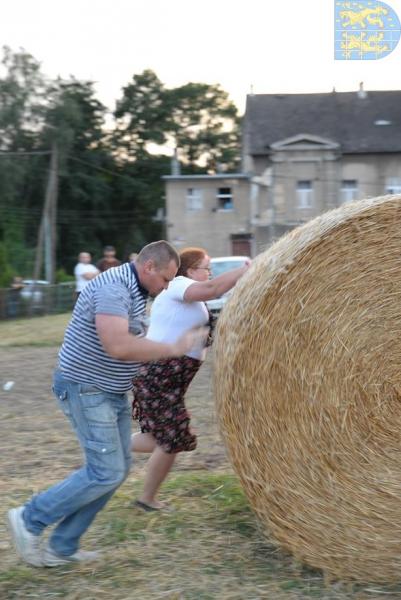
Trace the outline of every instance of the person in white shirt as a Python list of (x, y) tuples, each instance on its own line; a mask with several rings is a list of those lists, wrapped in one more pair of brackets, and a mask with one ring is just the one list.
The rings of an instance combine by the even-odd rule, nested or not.
[[(134, 503), (139, 507), (146, 511), (161, 510), (164, 506), (156, 497), (160, 487), (170, 470), (177, 454), (182, 451), (193, 451), (196, 446), (196, 437), (190, 426), (190, 418), (185, 406), (184, 396), (189, 385), (204, 360), (206, 349), (198, 346), (193, 348), (184, 356), (178, 358), (166, 359), (143, 365), (133, 382), (133, 417), (139, 421), (141, 431), (132, 435), (132, 451), (150, 453), (142, 494)], [(209, 324), (210, 316), (205, 301), (219, 297), (233, 287), (237, 281), (247, 270), (249, 263), (244, 266), (225, 273), (210, 280), (210, 258), (203, 248), (186, 248), (179, 253), (181, 262), (176, 276), (166, 289), (154, 301), (151, 312), (149, 329), (146, 338), (158, 342), (173, 343), (186, 331)]]
[(99, 270), (91, 263), (91, 254), (87, 252), (81, 252), (78, 257), (78, 262), (74, 269), (74, 273), (76, 280), (76, 300), (79, 296), (79, 295), (90, 280), (97, 276), (99, 274)]

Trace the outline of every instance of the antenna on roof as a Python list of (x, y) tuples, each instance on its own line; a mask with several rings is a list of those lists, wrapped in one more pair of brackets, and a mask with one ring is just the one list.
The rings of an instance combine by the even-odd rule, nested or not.
[(250, 95), (252, 95), (253, 97), (254, 93), (254, 87), (252, 83), (250, 86)]
[(360, 82), (359, 87), (359, 89), (357, 93), (359, 98), (363, 99), (367, 97), (367, 93), (364, 89), (363, 84), (363, 82)]

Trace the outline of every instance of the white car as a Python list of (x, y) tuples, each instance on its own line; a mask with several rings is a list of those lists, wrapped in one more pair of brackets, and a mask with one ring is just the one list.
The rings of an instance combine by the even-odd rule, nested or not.
[[(226, 272), (243, 266), (246, 261), (251, 259), (247, 256), (227, 256), (225, 257), (220, 257), (212, 258), (210, 263), (212, 279), (213, 278)], [(206, 303), (209, 310), (214, 316), (218, 316), (229, 296), (232, 291), (229, 291), (217, 299), (211, 300)]]
[(20, 295), (24, 300), (33, 302), (35, 304), (41, 304), (43, 297), (43, 287), (49, 285), (49, 281), (41, 280), (24, 279), (23, 282), (24, 286), (21, 290)]

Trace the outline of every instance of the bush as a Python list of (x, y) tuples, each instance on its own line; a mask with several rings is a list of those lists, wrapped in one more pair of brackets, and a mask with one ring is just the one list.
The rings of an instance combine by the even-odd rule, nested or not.
[(56, 271), (55, 277), (56, 279), (56, 283), (62, 283), (75, 281), (75, 277), (74, 276), (67, 273), (64, 268), (61, 268)]
[(0, 242), (0, 288), (5, 288), (10, 287), (14, 274), (14, 272), (8, 261), (7, 252), (4, 243)]

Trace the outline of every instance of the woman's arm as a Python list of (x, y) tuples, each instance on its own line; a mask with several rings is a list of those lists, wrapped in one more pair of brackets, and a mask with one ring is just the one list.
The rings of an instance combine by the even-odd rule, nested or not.
[(210, 300), (219, 297), (232, 288), (249, 267), (250, 261), (243, 266), (239, 268), (231, 270), (216, 277), (214, 279), (203, 282), (195, 282), (187, 288), (184, 294), (184, 301), (189, 302)]

